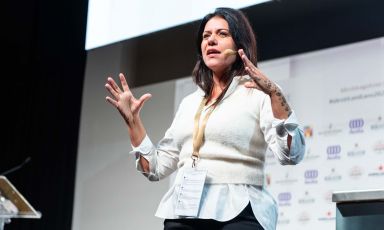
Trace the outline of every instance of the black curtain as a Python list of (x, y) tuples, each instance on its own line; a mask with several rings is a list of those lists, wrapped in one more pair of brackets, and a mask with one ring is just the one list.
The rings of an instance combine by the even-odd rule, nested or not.
[(86, 56), (85, 45), (86, 18), (88, 1), (84, 0), (55, 1), (43, 0), (32, 0), (18, 1), (6, 0), (2, 7), (3, 14), (1, 38), (2, 53), (3, 57), (1, 72), (2, 88), (2, 147), (0, 157), (0, 173), (20, 164), (30, 156), (31, 160), (22, 168), (7, 175), (7, 177), (32, 205), (36, 209), (42, 212), (42, 218), (38, 220), (26, 219), (13, 219), (11, 223), (6, 225), (5, 229), (11, 230), (44, 229), (50, 230), (71, 229), (77, 149), (82, 91)]

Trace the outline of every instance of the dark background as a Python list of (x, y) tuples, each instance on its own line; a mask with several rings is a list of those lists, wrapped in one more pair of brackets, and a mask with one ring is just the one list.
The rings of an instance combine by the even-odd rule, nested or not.
[[(71, 229), (77, 151), (83, 82), (86, 59), (85, 38), (87, 11), (87, 0), (52, 1), (44, 0), (15, 1), (7, 0), (2, 5), (1, 49), (2, 53), (1, 70), (1, 93), (2, 135), (0, 159), (0, 173), (20, 164), (29, 156), (32, 160), (22, 168), (6, 176), (10, 180), (33, 206), (44, 214), (40, 220), (15, 219), (4, 229), (40, 229)], [(384, 36), (384, 0), (283, 0), (244, 9), (250, 19), (258, 36), (259, 60), (264, 60), (291, 55)], [(195, 53), (193, 49), (183, 55), (185, 65), (179, 66), (173, 57), (172, 52), (180, 52), (184, 43), (193, 42), (197, 23), (191, 23), (139, 37), (139, 45), (144, 45), (151, 50), (151, 55), (146, 55), (145, 50), (138, 54), (138, 63), (135, 71), (139, 76), (133, 85), (138, 86), (173, 79), (190, 74), (195, 62)], [(156, 68), (148, 68), (143, 62), (156, 64)], [(168, 57), (164, 58), (160, 56), (164, 52), (168, 52)], [(168, 47), (177, 47), (170, 52)], [(154, 40), (162, 42), (159, 46)], [(155, 70), (157, 78), (152, 77)]]
[(1, 6), (3, 13), (1, 39), (2, 53), (1, 84), (2, 98), (1, 102), (2, 124), (2, 144), (0, 162), (0, 173), (23, 162), (27, 157), (31, 157), (31, 161), (19, 170), (6, 176), (36, 209), (42, 212), (42, 218), (38, 220), (28, 219), (13, 219), (12, 223), (5, 225), (6, 230), (42, 229), (50, 230), (71, 229), (78, 136), (82, 92), (86, 54), (84, 49), (85, 39), (87, 8), (88, 1), (82, 0), (53, 1), (47, 0), (29, 0), (15, 1), (7, 0)]

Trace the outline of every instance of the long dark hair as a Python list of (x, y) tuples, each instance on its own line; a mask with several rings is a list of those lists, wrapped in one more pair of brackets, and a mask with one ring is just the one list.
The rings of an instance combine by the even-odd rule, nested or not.
[[(229, 27), (229, 31), (233, 39), (235, 44), (238, 49), (243, 49), (250, 61), (256, 66), (257, 62), (256, 37), (248, 19), (240, 10), (229, 8), (217, 8), (214, 12), (207, 15), (201, 21), (197, 35), (196, 43), (198, 55), (197, 57), (197, 61), (192, 73), (194, 82), (205, 92), (205, 97), (209, 97), (210, 94), (213, 87), (213, 76), (212, 72), (205, 64), (203, 60), (201, 48), (202, 38), (206, 23), (212, 18), (216, 16), (221, 17), (227, 21)], [(238, 54), (236, 60), (229, 70), (225, 74), (222, 79), (227, 85), (219, 97), (216, 102), (217, 103), (221, 100), (227, 90), (230, 83), (235, 76), (241, 75), (245, 75), (246, 73), (244, 65)]]

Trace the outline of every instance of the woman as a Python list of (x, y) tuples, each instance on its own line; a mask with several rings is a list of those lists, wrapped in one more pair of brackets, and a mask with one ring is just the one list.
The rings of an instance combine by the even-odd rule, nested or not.
[(164, 196), (156, 213), (158, 217), (165, 218), (164, 229), (275, 229), (277, 218), (276, 202), (263, 188), (263, 170), (266, 150), (269, 146), (282, 164), (296, 164), (302, 159), (305, 147), (303, 133), (298, 127), (294, 114), (277, 85), (266, 77), (256, 66), (256, 40), (249, 22), (241, 11), (228, 8), (219, 8), (214, 12), (204, 17), (200, 26), (197, 39), (198, 59), (193, 72), (194, 81), (199, 86), (198, 90), (183, 99), (171, 125), (164, 137), (156, 146), (152, 144), (140, 119), (139, 113), (144, 104), (152, 95), (146, 94), (137, 99), (132, 94), (123, 75), (120, 73), (121, 89), (112, 78), (108, 78), (106, 87), (112, 96), (106, 98), (121, 114), (127, 124), (133, 150), (137, 157), (137, 168), (152, 181), (160, 180), (178, 169), (174, 184)]

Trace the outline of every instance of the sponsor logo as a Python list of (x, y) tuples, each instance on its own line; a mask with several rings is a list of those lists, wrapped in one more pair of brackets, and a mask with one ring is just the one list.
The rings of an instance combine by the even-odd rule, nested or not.
[(376, 166), (374, 171), (369, 173), (368, 174), (369, 177), (377, 177), (384, 176), (384, 163), (382, 164), (381, 164), (377, 166)]
[(349, 171), (349, 176), (354, 179), (358, 179), (362, 176), (363, 172), (363, 169), (359, 166), (353, 166)]
[(384, 140), (380, 140), (376, 142), (373, 147), (373, 150), (375, 153), (382, 154), (384, 153)]
[(310, 138), (313, 137), (313, 128), (310, 126), (305, 126), (303, 129), (304, 135), (306, 138)]
[(286, 225), (290, 223), (290, 219), (285, 216), (283, 212), (280, 212), (278, 217), (277, 224), (278, 225)]
[(306, 211), (304, 211), (300, 213), (298, 217), (298, 220), (299, 222), (304, 224), (309, 222), (311, 218), (308, 212)]
[(342, 129), (336, 127), (336, 128), (332, 125), (334, 124), (329, 124), (327, 128), (328, 129), (322, 130), (324, 131), (320, 131), (317, 133), (321, 136), (330, 136), (338, 134), (342, 132)]
[(283, 192), (278, 194), (278, 202), (279, 206), (291, 206), (291, 204), (292, 194), (289, 192)]
[(352, 119), (354, 120), (350, 120), (349, 123), (350, 132), (351, 134), (360, 133), (364, 132), (363, 128), (364, 126), (364, 120), (362, 119)]
[(330, 182), (335, 181), (339, 181), (343, 178), (342, 177), (340, 174), (336, 173), (334, 168), (332, 168), (330, 174), (326, 175), (324, 178), (325, 181)]
[(375, 123), (370, 126), (371, 130), (375, 130), (384, 129), (384, 121), (383, 123), (382, 118), (383, 117), (379, 116), (376, 123)]
[(340, 145), (331, 145), (333, 146), (328, 146), (326, 150), (327, 154), (327, 159), (330, 160), (340, 159), (341, 147)]
[(305, 193), (303, 197), (299, 198), (298, 203), (301, 204), (311, 204), (315, 202), (315, 199), (314, 198), (310, 196), (308, 191), (305, 191)]
[(306, 152), (304, 156), (304, 160), (314, 160), (320, 157), (320, 156), (312, 151), (311, 148), (308, 147), (306, 150)]
[(359, 148), (359, 147), (358, 143), (355, 143), (354, 148), (354, 149), (347, 152), (347, 156), (350, 157), (355, 157), (364, 156), (366, 152), (365, 150)]
[(318, 182), (318, 170), (313, 169), (311, 170), (307, 170), (304, 172), (305, 184), (317, 184)]
[(285, 175), (285, 177), (279, 180), (276, 180), (276, 184), (290, 185), (295, 183), (299, 181), (298, 180), (297, 178), (292, 178), (289, 173), (290, 172), (286, 172)]
[(375, 124), (371, 125), (371, 130), (375, 130), (384, 129), (384, 123), (380, 124)]
[(331, 211), (327, 211), (324, 216), (318, 218), (319, 221), (333, 221), (335, 220), (335, 216), (334, 215)]

